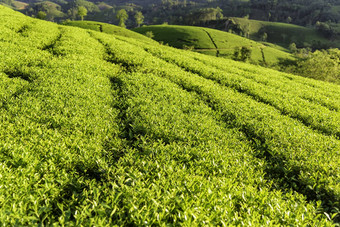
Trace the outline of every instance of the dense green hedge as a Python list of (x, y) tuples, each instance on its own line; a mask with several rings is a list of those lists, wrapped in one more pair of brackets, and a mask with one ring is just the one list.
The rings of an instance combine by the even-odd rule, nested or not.
[(0, 224), (5, 225), (95, 225), (100, 226), (125, 225), (202, 225), (217, 226), (235, 225), (332, 226), (339, 222), (339, 150), (339, 86), (280, 73), (249, 65), (147, 43), (129, 38), (62, 26), (29, 18), (0, 5)]

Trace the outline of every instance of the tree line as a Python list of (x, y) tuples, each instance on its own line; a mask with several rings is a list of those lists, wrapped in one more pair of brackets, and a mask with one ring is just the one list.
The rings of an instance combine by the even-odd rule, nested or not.
[[(146, 24), (160, 24), (166, 22), (170, 24), (183, 24), (192, 25), (204, 21), (218, 19), (224, 16), (233, 17), (243, 17), (247, 16), (251, 19), (254, 19), (277, 22), (288, 22), (305, 26), (315, 25), (319, 22), (327, 24), (330, 28), (328, 32), (332, 32), (332, 23), (338, 23), (340, 20), (340, 14), (337, 9), (340, 4), (340, 0), (251, 0), (247, 1), (237, 0), (164, 0), (160, 1), (152, 0), (141, 0), (137, 1), (133, 0), (120, 1), (116, 0), (97, 1), (91, 0), (52, 0), (48, 1), (40, 0), (23, 0), (23, 2), (30, 4), (22, 11), (30, 16), (40, 16), (47, 20), (56, 21), (81, 19), (85, 17), (90, 20), (94, 20), (117, 24), (121, 22), (121, 17), (117, 18), (117, 13), (125, 17), (120, 10), (124, 9), (128, 16), (124, 24), (128, 27), (133, 27), (141, 25), (141, 18), (140, 13), (144, 17), (142, 21)], [(0, 0), (0, 3), (12, 6), (15, 5), (13, 0)], [(135, 18), (138, 12), (138, 19)], [(323, 26), (322, 29), (328, 29)], [(85, 7), (80, 9), (78, 7)]]

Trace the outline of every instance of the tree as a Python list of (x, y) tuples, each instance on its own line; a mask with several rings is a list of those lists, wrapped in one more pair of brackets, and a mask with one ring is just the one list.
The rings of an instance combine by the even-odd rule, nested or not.
[(238, 48), (240, 47), (235, 48), (235, 50), (233, 56), (233, 60), (246, 62), (248, 60), (251, 58), (251, 52), (252, 52), (251, 48), (243, 46), (244, 47)]
[(321, 22), (317, 21), (315, 25), (317, 30), (322, 33), (325, 37), (329, 38), (333, 36), (334, 34), (333, 28), (331, 27), (330, 22)]
[(251, 52), (252, 52), (251, 48), (246, 47), (242, 47), (241, 50), (241, 58), (240, 60), (245, 62), (251, 58)]
[(76, 19), (78, 12), (77, 8), (70, 8), (67, 12), (68, 18), (73, 20)]
[(143, 12), (138, 11), (135, 15), (134, 17), (136, 22), (137, 27), (141, 27), (140, 26), (143, 22), (144, 21), (144, 17), (142, 13)]
[(216, 10), (216, 18), (219, 19), (223, 19), (223, 15), (222, 12), (223, 12), (221, 8), (217, 7)]
[(126, 27), (125, 22), (128, 18), (128, 15), (125, 9), (122, 9), (118, 11), (116, 15), (116, 17), (119, 21), (119, 24), (117, 24), (121, 27), (125, 27), (124, 28)]
[(327, 50), (316, 51), (308, 56), (308, 57), (302, 60), (298, 63), (297, 74), (307, 77), (310, 77), (315, 79), (328, 81), (331, 82), (335, 82), (340, 83), (340, 51), (337, 49), (331, 49)]
[(145, 37), (146, 35), (147, 37), (152, 39), (154, 36), (153, 32), (152, 31), (148, 31), (145, 33)]
[(244, 37), (249, 38), (250, 34), (250, 29), (251, 25), (248, 19), (246, 18), (245, 17), (245, 22), (241, 27)]
[(85, 7), (89, 13), (98, 12), (100, 12), (100, 10), (98, 6), (92, 2), (91, 1), (83, 0), (70, 0), (65, 7), (68, 9), (70, 9), (72, 8), (77, 10), (80, 6)]
[(221, 19), (223, 18), (222, 9), (221, 10), (218, 6), (217, 8), (202, 8), (194, 11), (188, 15), (187, 16), (188, 19), (190, 24), (195, 24), (198, 22), (205, 22), (211, 20)]
[(47, 15), (44, 11), (39, 11), (36, 16), (36, 18), (43, 20), (46, 19)]
[(286, 20), (287, 23), (291, 23), (292, 21), (292, 19), (289, 15)]
[[(64, 11), (66, 11), (69, 19), (76, 19), (78, 15), (79, 17), (78, 11), (79, 7), (83, 7), (86, 8), (87, 13), (93, 13), (100, 12), (100, 11), (99, 7), (92, 2), (84, 0), (70, 0), (66, 2), (68, 3), (67, 4), (63, 4)], [(64, 0), (60, 0), (58, 1), (62, 1)], [(55, 1), (57, 0), (52, 0)]]
[(26, 14), (33, 15), (40, 19), (44, 19), (46, 20), (53, 21), (56, 19), (64, 17), (65, 15), (62, 11), (62, 7), (59, 5), (53, 2), (48, 1), (44, 1), (42, 2), (34, 3), (27, 6), (25, 10)]
[(289, 50), (293, 53), (296, 53), (298, 49), (297, 48), (295, 43), (291, 43), (289, 46)]
[(84, 17), (85, 16), (87, 15), (87, 9), (83, 6), (79, 6), (78, 9), (78, 14), (81, 18), (82, 22)]

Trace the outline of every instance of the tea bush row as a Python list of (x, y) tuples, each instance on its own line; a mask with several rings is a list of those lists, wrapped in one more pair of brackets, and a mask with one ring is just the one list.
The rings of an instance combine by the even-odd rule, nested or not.
[[(74, 28), (69, 28), (29, 18), (0, 6), (0, 26), (0, 73), (0, 223), (4, 225), (91, 225), (105, 226), (120, 225), (249, 225), (314, 225), (331, 226), (336, 222), (339, 197), (339, 141), (333, 138), (314, 131), (296, 120), (284, 115), (272, 106), (261, 103), (246, 95), (170, 63), (145, 51), (146, 46), (135, 40)], [(159, 46), (154, 50), (160, 53), (164, 46)], [(179, 58), (183, 57), (174, 50), (174, 54)]]
[(148, 73), (152, 72), (162, 77), (165, 77), (178, 84), (188, 91), (194, 91), (213, 108), (221, 113), (226, 123), (241, 130), (248, 135), (249, 139), (254, 141), (255, 145), (260, 147), (259, 151), (259, 155), (269, 160), (274, 160), (268, 164), (276, 166), (268, 168), (275, 173), (268, 172), (269, 176), (277, 174), (281, 176), (283, 185), (285, 180), (289, 186), (315, 200), (322, 199), (327, 205), (327, 210), (336, 214), (338, 211), (339, 194), (338, 173), (339, 141), (333, 137), (325, 136), (312, 130), (308, 127), (296, 120), (281, 114), (281, 112), (274, 108), (265, 104), (260, 103), (248, 96), (204, 78), (198, 75), (187, 72), (176, 66), (161, 60), (153, 56), (135, 45), (130, 45), (126, 42), (120, 44), (116, 39), (115, 41), (108, 42), (108, 46), (112, 45), (115, 51), (112, 61), (123, 63), (130, 69), (135, 69), (140, 72)]

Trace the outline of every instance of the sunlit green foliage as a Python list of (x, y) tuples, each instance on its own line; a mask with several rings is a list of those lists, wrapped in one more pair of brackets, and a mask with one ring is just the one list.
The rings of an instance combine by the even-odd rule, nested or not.
[(126, 28), (124, 27), (126, 27), (125, 22), (128, 18), (128, 15), (125, 9), (122, 9), (118, 11), (116, 15), (116, 17), (119, 21), (119, 22), (118, 26)]
[(237, 62), (176, 49), (135, 39), (59, 25), (26, 17), (0, 5), (0, 223), (8, 226), (49, 225), (84, 226), (172, 225), (191, 226), (333, 226), (338, 222), (340, 189), (339, 178), (340, 150), (339, 131), (340, 91), (338, 86)]
[(193, 46), (196, 51), (202, 53), (209, 54), (232, 59), (234, 54), (235, 48), (240, 48), (244, 47), (251, 50), (250, 60), (254, 63), (259, 63), (263, 61), (263, 56), (264, 54), (266, 63), (271, 64), (277, 63), (281, 59), (293, 59), (292, 55), (282, 48), (280, 49), (274, 46), (270, 46), (244, 38), (234, 34), (213, 29), (200, 27), (188, 26), (166, 25), (154, 25), (150, 26), (145, 26), (133, 29), (135, 31), (144, 34), (149, 31), (153, 32), (155, 41), (156, 40), (177, 48), (182, 48), (186, 46)]
[(83, 6), (79, 6), (78, 9), (78, 14), (81, 18), (82, 22), (83, 20), (85, 15), (86, 17), (87, 13), (87, 9)]
[(142, 13), (143, 12), (137, 11), (139, 12), (136, 12), (135, 16), (134, 16), (137, 27), (141, 27), (140, 26), (143, 22), (144, 21), (144, 17)]
[(301, 59), (298, 63), (296, 69), (293, 71), (300, 75), (320, 80), (323, 80), (340, 84), (340, 49), (330, 49), (328, 50), (316, 51), (310, 54), (305, 58)]

